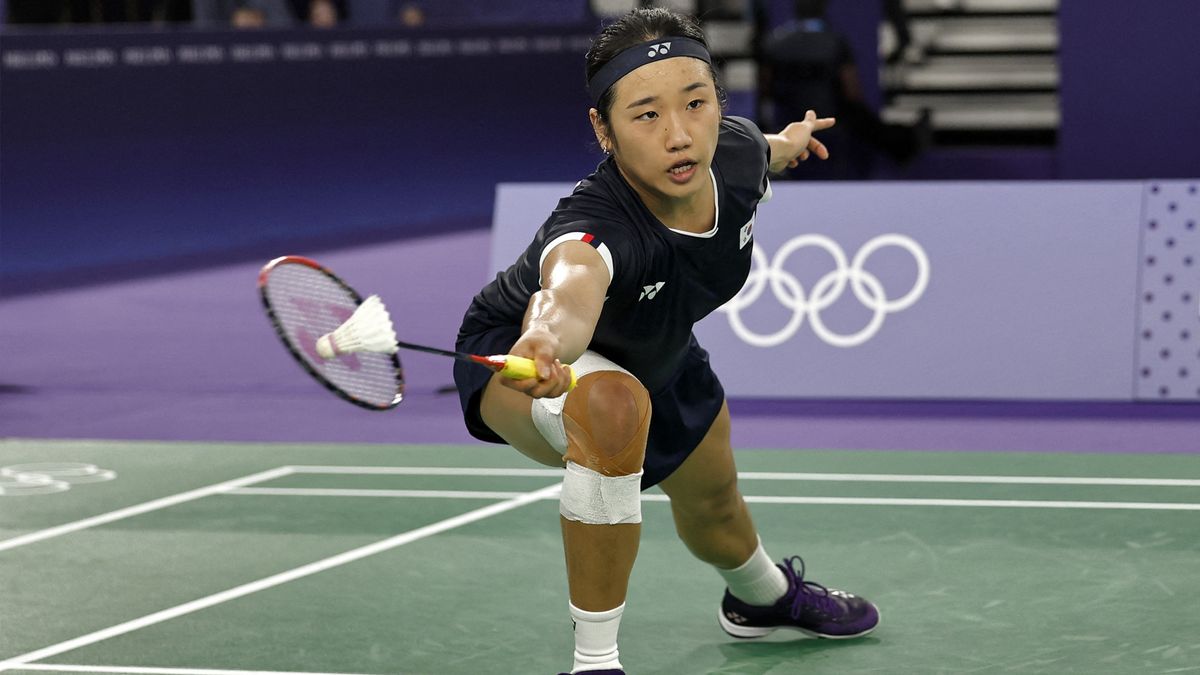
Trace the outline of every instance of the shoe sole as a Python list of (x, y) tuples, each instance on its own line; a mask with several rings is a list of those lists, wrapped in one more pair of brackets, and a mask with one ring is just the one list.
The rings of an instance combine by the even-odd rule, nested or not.
[(808, 636), (823, 639), (852, 639), (867, 635), (874, 631), (878, 624), (862, 632), (846, 635), (839, 635), (825, 634), (789, 625), (773, 627), (760, 627), (740, 626), (727, 620), (720, 606), (718, 612), (718, 620), (721, 627), (730, 636), (740, 639), (754, 639), (764, 637), (778, 630), (790, 630), (802, 633)]

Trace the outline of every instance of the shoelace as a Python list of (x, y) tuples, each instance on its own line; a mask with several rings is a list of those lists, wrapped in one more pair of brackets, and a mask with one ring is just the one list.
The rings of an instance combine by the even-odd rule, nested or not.
[[(821, 584), (804, 579), (805, 567), (803, 559), (799, 556), (794, 556), (784, 560), (783, 570), (790, 584), (798, 589), (794, 597), (790, 613), (793, 619), (799, 619), (804, 607), (815, 605), (827, 614), (834, 615), (841, 615), (841, 607), (830, 594), (828, 589)], [(799, 571), (794, 568), (798, 561)]]

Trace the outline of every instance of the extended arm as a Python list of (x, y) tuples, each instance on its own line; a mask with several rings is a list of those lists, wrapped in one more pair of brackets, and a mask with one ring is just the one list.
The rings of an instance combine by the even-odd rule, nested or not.
[(798, 162), (807, 160), (812, 153), (821, 159), (828, 159), (829, 152), (825, 145), (813, 137), (814, 133), (834, 126), (835, 118), (817, 118), (816, 113), (809, 109), (803, 121), (789, 123), (781, 133), (765, 135), (771, 150), (771, 160), (769, 168), (770, 172), (779, 172), (787, 168), (798, 166)]
[(542, 289), (532, 295), (523, 322), (522, 335), (510, 351), (514, 355), (533, 359), (540, 377), (523, 380), (502, 380), (503, 384), (534, 397), (552, 397), (565, 393), (571, 377), (561, 364), (573, 362), (587, 349), (600, 315), (609, 281), (609, 271), (599, 253), (589, 245), (581, 242), (567, 241), (555, 247), (542, 264)]

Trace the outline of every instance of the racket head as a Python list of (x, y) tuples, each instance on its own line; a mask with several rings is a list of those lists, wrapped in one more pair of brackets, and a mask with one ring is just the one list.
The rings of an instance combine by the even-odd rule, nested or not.
[(313, 260), (302, 256), (282, 256), (267, 263), (260, 272), (257, 283), (263, 307), (276, 333), (288, 351), (308, 374), (339, 397), (363, 408), (382, 411), (394, 408), (402, 401), (405, 387), (402, 367), (397, 354), (353, 353), (326, 360), (316, 352), (316, 339), (333, 331), (351, 316), (363, 299), (356, 291), (330, 270)]

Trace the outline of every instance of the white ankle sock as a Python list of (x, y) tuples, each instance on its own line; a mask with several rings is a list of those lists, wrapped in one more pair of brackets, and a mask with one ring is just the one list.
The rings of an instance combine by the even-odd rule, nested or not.
[(573, 674), (589, 670), (614, 669), (623, 669), (618, 659), (617, 636), (622, 613), (625, 605), (623, 603), (616, 608), (601, 612), (591, 612), (579, 609), (570, 603), (570, 613), (575, 623), (575, 644)]
[(772, 605), (786, 594), (788, 589), (788, 582), (782, 571), (770, 559), (759, 540), (758, 546), (748, 561), (733, 570), (716, 568), (718, 572), (725, 580), (731, 593), (740, 600), (752, 605), (767, 606)]

